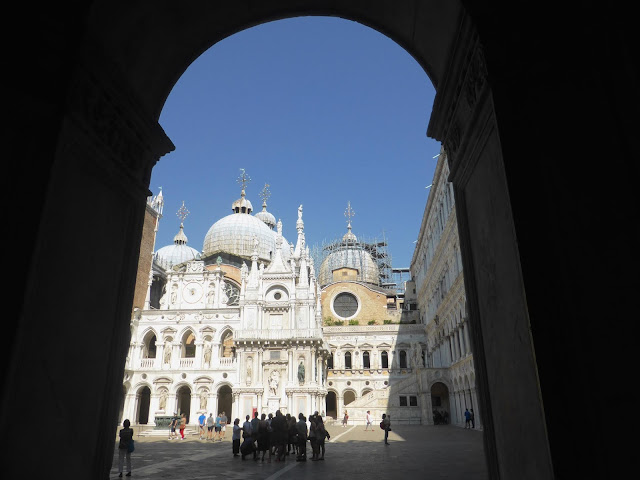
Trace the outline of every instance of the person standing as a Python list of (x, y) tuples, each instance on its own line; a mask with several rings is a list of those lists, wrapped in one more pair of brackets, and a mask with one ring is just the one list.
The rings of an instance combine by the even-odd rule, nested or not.
[(317, 418), (314, 414), (310, 417), (309, 434), (309, 439), (312, 451), (312, 456), (311, 461), (317, 461), (319, 457), (319, 445), (317, 435)]
[(258, 413), (256, 410), (253, 414), (253, 417), (251, 421), (251, 439), (253, 446), (253, 458), (256, 462), (258, 460), (257, 453), (257, 443), (259, 432), (259, 422)]
[(205, 427), (206, 417), (203, 411), (199, 417), (199, 432), (200, 440), (204, 439), (205, 435)]
[(177, 437), (177, 433), (176, 433), (179, 423), (179, 418), (176, 411), (174, 413), (170, 426), (170, 432), (169, 439), (176, 439)]
[(470, 423), (471, 415), (468, 409), (465, 409), (464, 415), (465, 417), (465, 428), (470, 428)]
[[(264, 460), (265, 455), (268, 450), (270, 451), (269, 445), (268, 424), (265, 413), (263, 413), (258, 423), (257, 448), (258, 455), (262, 453), (261, 461), (265, 461)], [(270, 464), (271, 458), (271, 453), (268, 460)]]
[(221, 417), (221, 441), (225, 439), (226, 433), (226, 428), (228, 421), (228, 417), (227, 417), (225, 412), (223, 410)]
[(120, 430), (119, 435), (120, 440), (118, 447), (118, 463), (119, 477), (123, 477), (123, 467), (125, 456), (126, 458), (126, 463), (127, 471), (126, 476), (131, 476), (132, 467), (131, 464), (131, 454), (129, 450), (130, 443), (133, 441), (133, 429), (130, 428), (130, 421), (126, 418), (123, 423), (124, 428)]
[(475, 417), (473, 409), (470, 409), (470, 416), (471, 428), (475, 428)]
[(347, 410), (345, 410), (342, 422), (343, 427), (345, 427), (347, 426), (348, 418), (349, 418)]
[(215, 427), (215, 436), (214, 441), (217, 440), (221, 440), (221, 416), (219, 412), (218, 414), (215, 418), (214, 429)]
[(187, 420), (186, 419), (186, 414), (184, 413), (182, 413), (180, 420), (180, 424), (179, 428), (182, 441), (183, 440), (185, 439), (184, 432), (186, 425)]
[(214, 420), (214, 419), (211, 412), (209, 416), (207, 419), (207, 440), (213, 440)]
[(365, 431), (369, 431), (369, 427), (371, 427), (371, 431), (373, 431), (373, 426), (372, 424), (373, 420), (371, 414), (369, 409), (366, 414), (366, 424)]
[(304, 413), (299, 413), (299, 419), (296, 425), (298, 441), (298, 455), (295, 461), (306, 461), (306, 455), (307, 429), (306, 419), (303, 414)]
[(384, 443), (385, 445), (389, 445), (388, 440), (388, 432), (391, 430), (391, 426), (390, 415), (384, 414), (382, 415), (382, 419), (384, 430)]
[(317, 441), (319, 448), (320, 454), (321, 456), (316, 460), (324, 460), (325, 452), (325, 439), (330, 439), (330, 435), (326, 429), (323, 421), (322, 417), (317, 417), (316, 441)]
[(250, 420), (250, 415), (246, 415), (246, 419), (243, 424), (242, 431), (242, 436), (243, 440), (240, 448), (241, 452), (241, 456), (242, 460), (245, 460), (245, 456), (251, 452), (252, 438), (252, 428)]
[(239, 417), (234, 420), (232, 435), (232, 446), (233, 456), (235, 457), (239, 456), (240, 449), (240, 445), (242, 429), (239, 424)]

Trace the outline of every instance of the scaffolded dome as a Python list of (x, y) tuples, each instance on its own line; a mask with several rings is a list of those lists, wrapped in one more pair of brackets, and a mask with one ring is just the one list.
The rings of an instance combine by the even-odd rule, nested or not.
[(319, 270), (318, 279), (319, 285), (324, 286), (337, 281), (333, 277), (333, 271), (345, 268), (356, 270), (357, 274), (355, 280), (360, 282), (379, 285), (379, 270), (377, 265), (370, 253), (365, 250), (359, 243), (349, 241), (343, 243), (323, 260)]

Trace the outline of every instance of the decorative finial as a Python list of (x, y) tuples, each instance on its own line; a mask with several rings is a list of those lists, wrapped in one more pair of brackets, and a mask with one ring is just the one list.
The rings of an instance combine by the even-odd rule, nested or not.
[(178, 218), (180, 218), (182, 224), (184, 221), (184, 220), (190, 213), (185, 206), (185, 202), (183, 200), (182, 204), (177, 213)]
[(265, 183), (264, 187), (260, 194), (258, 195), (262, 198), (263, 202), (263, 207), (266, 207), (266, 203), (268, 198), (270, 197), (271, 193), (268, 187), (271, 186), (267, 183)]
[(244, 196), (245, 194), (245, 190), (246, 186), (251, 180), (249, 176), (246, 173), (244, 168), (240, 168), (241, 173), (237, 180), (238, 183), (242, 186), (242, 190), (241, 195)]
[(346, 209), (344, 214), (347, 219), (347, 226), (348, 230), (351, 230), (351, 218), (355, 216), (355, 213), (351, 207), (350, 202), (349, 200), (347, 209)]

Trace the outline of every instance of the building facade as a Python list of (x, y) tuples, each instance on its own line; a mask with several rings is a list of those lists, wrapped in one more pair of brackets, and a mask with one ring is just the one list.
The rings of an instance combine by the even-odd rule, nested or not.
[(475, 375), (468, 328), (465, 289), (452, 184), (448, 182), (449, 168), (445, 151), (441, 150), (436, 167), (411, 264), (412, 277), (415, 283), (420, 321), (425, 327), (426, 338), (425, 363), (419, 382), (424, 388), (422, 399), (428, 411), (447, 412), (452, 424), (465, 425), (465, 409), (473, 410), (476, 429), (482, 427), (475, 385)]
[(163, 204), (162, 192), (148, 201), (148, 235), (144, 235), (139, 277), (146, 279), (145, 305), (134, 308), (131, 325), (132, 335), (123, 384), (122, 418), (132, 419), (134, 424), (162, 427), (174, 413), (186, 413), (191, 425), (200, 414), (225, 412), (232, 419), (254, 413), (309, 413), (317, 410), (330, 419), (341, 420), (346, 412), (351, 423), (364, 423), (368, 411), (377, 419), (384, 413), (391, 415), (394, 423), (433, 424), (446, 412), (450, 422), (463, 426), (465, 408), (473, 408), (479, 421), (475, 393), (473, 363), (466, 326), (465, 296), (454, 207), (444, 154), (440, 155), (410, 270), (411, 278), (400, 283), (391, 281), (391, 262), (386, 253), (386, 242), (360, 240), (352, 231), (350, 202), (347, 208), (347, 231), (344, 236), (312, 254), (305, 238), (302, 204), (298, 207), (296, 244), (290, 243), (282, 236), (282, 223), (266, 210), (267, 191), (263, 191), (262, 211), (255, 213), (243, 186), (240, 198), (232, 204), (232, 213), (214, 223), (205, 236), (202, 251), (189, 246), (183, 223), (188, 213), (184, 204), (177, 213), (181, 223), (173, 243), (150, 253), (150, 231), (155, 235)]
[[(288, 244), (282, 235), (282, 224), (266, 211), (266, 198), (261, 216), (253, 215), (250, 201), (246, 197), (243, 183), (241, 198), (232, 204), (233, 213), (215, 223), (206, 235), (201, 253), (189, 246), (182, 222), (172, 245), (160, 248), (154, 255), (145, 307), (134, 311), (131, 324), (131, 342), (124, 375), (122, 418), (130, 418), (133, 424), (162, 427), (174, 413), (185, 413), (191, 425), (200, 414), (225, 412), (231, 419), (255, 412), (307, 413), (324, 408), (326, 393), (326, 373), (324, 369), (328, 352), (322, 333), (319, 293), (309, 249), (305, 244), (301, 204), (296, 222), (298, 236), (296, 244)], [(188, 212), (182, 208), (179, 215), (183, 221)]]

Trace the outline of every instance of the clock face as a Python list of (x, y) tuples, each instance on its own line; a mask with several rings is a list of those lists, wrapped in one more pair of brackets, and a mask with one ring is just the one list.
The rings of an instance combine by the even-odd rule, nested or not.
[(183, 297), (186, 302), (190, 303), (194, 303), (198, 301), (202, 298), (203, 292), (203, 288), (199, 283), (191, 282), (186, 285), (183, 290)]

